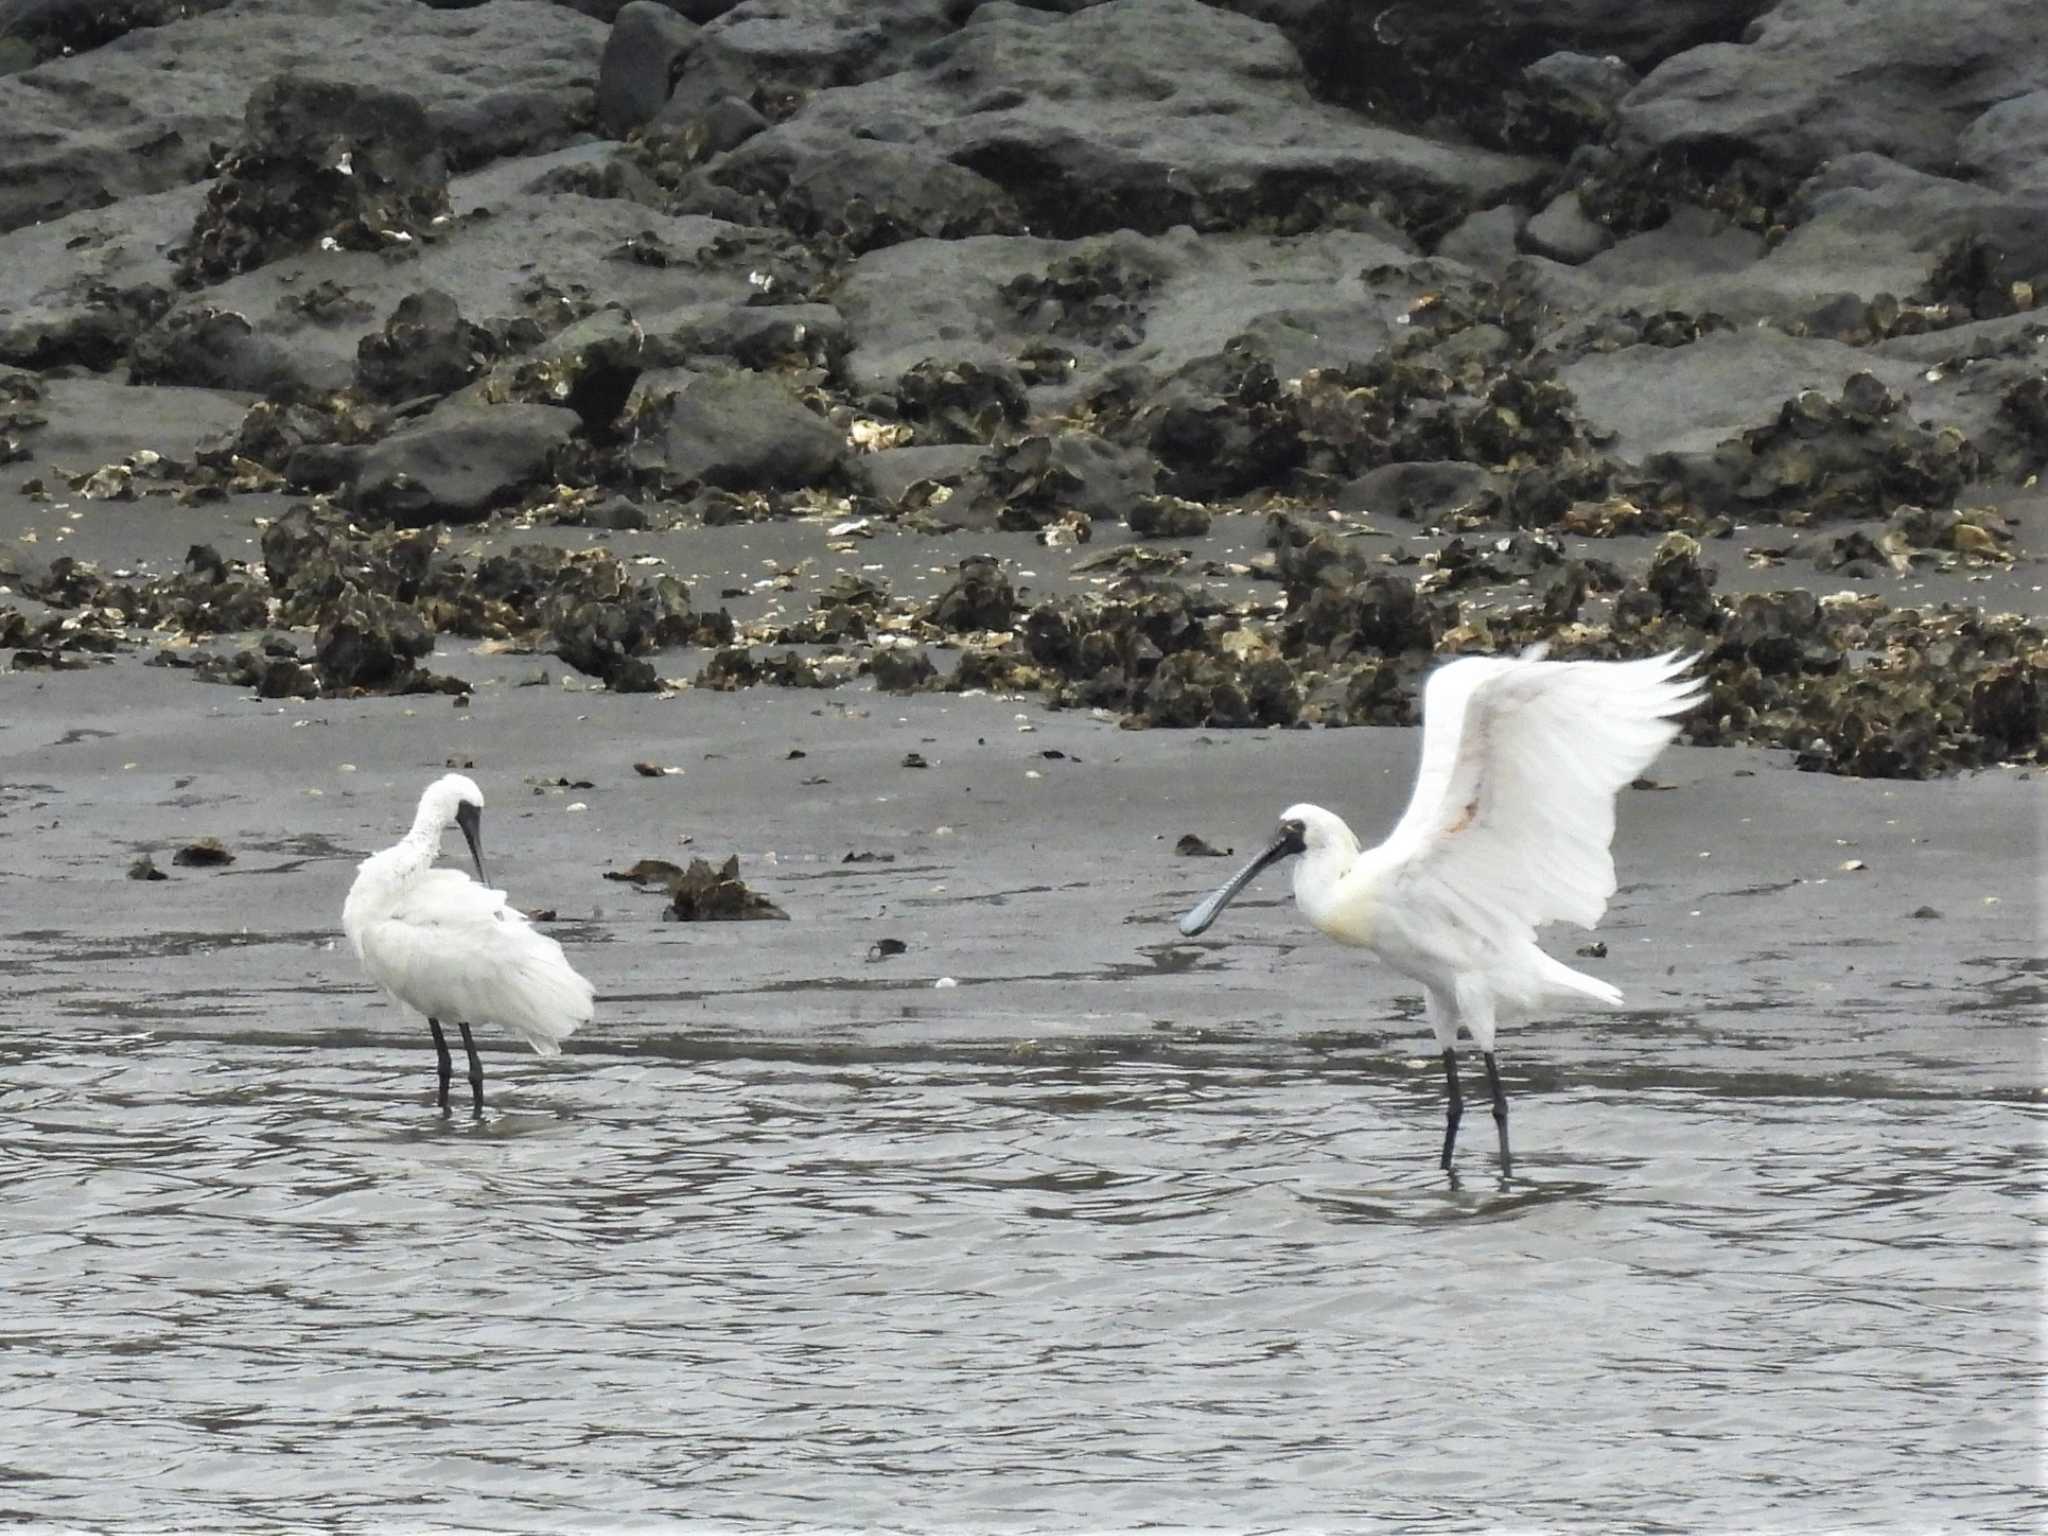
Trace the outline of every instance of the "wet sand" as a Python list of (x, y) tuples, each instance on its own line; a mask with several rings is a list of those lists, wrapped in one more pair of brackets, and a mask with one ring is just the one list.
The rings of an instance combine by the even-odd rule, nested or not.
[[(1503, 1034), (1517, 1177), (1500, 1183), (1484, 1114), (1469, 1115), (1455, 1179), (1436, 1171), (1442, 1087), (1418, 1005), (1394, 977), (1304, 931), (1272, 878), (1195, 943), (1171, 919), (1231, 866), (1172, 853), (1183, 831), (1243, 851), (1287, 800), (1312, 795), (1372, 828), (1399, 811), (1417, 741), (1410, 731), (1138, 732), (1005, 699), (754, 690), (656, 699), (517, 684), (534, 657), (434, 657), (478, 685), (466, 710), (441, 698), (269, 704), (132, 664), (48, 678), (8, 674), (0, 743), (5, 1242), (10, 1321), (0, 1419), (11, 1518), (101, 1529), (329, 1524), (368, 1528), (1067, 1530), (1093, 1528), (2019, 1528), (2038, 1478), (2040, 1088), (2039, 783), (2012, 772), (1898, 785), (1800, 775), (1767, 753), (1675, 750), (1622, 803), (1607, 958), (1573, 960), (1626, 989), (1626, 1013), (1547, 1020)], [(420, 786), (453, 759), (484, 783), (491, 873), (550, 924), (601, 990), (598, 1019), (547, 1062), (481, 1030), (491, 1110), (481, 1122), (435, 1112), (426, 1030), (363, 983), (336, 930), (354, 859), (398, 835)], [(788, 922), (664, 924), (660, 898), (602, 878), (643, 856), (731, 855)], [(224, 870), (173, 867), (171, 849), (208, 835), (236, 853)], [(126, 879), (144, 850), (171, 878)]]
[[(759, 689), (647, 699), (605, 695), (553, 663), (548, 686), (521, 686), (537, 659), (440, 652), (430, 664), (477, 683), (466, 709), (439, 698), (267, 703), (131, 663), (84, 673), (6, 678), (0, 868), (12, 917), (0, 955), (23, 1005), (86, 1017), (142, 1017), (169, 1031), (274, 1029), (297, 1040), (424, 1049), (424, 1031), (369, 992), (336, 939), (339, 907), (357, 858), (396, 839), (423, 784), (449, 761), (469, 767), (492, 801), (484, 826), (493, 875), (527, 909), (549, 909), (604, 1001), (570, 1052), (713, 1049), (752, 1039), (872, 1048), (934, 1038), (1012, 1050), (1121, 1039), (1162, 1051), (1216, 1036), (1425, 1055), (1427, 1040), (1400, 980), (1314, 937), (1290, 913), (1284, 877), (1268, 877), (1217, 931), (1184, 942), (1170, 921), (1232, 865), (1173, 853), (1182, 832), (1246, 850), (1293, 799), (1327, 803), (1367, 833), (1392, 821), (1405, 800), (1417, 737), (1406, 731), (1138, 732), (1019, 700)], [(2009, 770), (1926, 784), (1845, 780), (1792, 772), (1777, 754), (1674, 748), (1652, 770), (1660, 790), (1623, 793), (1616, 853), (1622, 888), (1600, 933), (1610, 953), (1587, 967), (1625, 990), (1632, 1022), (1574, 1019), (1519, 1030), (1505, 1048), (1519, 1070), (1592, 1073), (1615, 1030), (1664, 1029), (1673, 1075), (1704, 1069), (1719, 1031), (1768, 1032), (1783, 1042), (1771, 1071), (1830, 1080), (1960, 1076), (2001, 1097), (2034, 1096), (2036, 1027), (2021, 974), (2036, 969), (2041, 783)], [(733, 855), (747, 881), (791, 913), (789, 923), (664, 924), (661, 897), (602, 877), (642, 859)], [(199, 836), (219, 837), (238, 857), (221, 871), (173, 867), (172, 850)], [(151, 849), (168, 881), (129, 881), (128, 865)], [(901, 957), (866, 958), (885, 936), (909, 946)], [(636, 761), (683, 770), (650, 780)]]

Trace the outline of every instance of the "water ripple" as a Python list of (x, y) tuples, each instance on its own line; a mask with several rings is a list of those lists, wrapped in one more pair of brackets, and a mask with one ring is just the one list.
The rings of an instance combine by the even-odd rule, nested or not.
[(1750, 1070), (1671, 1081), (1622, 1055), (1566, 1081), (1532, 1060), (1515, 1108), (1520, 1179), (1498, 1182), (1484, 1113), (1469, 1118), (1455, 1187), (1432, 1167), (1441, 1111), (1431, 1067), (1364, 1039), (1340, 1066), (1313, 1052), (1262, 1061), (1241, 1051), (896, 1052), (857, 1058), (784, 1040), (772, 1049), (579, 1055), (555, 1066), (493, 1052), (493, 1113), (481, 1124), (428, 1109), (426, 1060), (374, 1035), (159, 1037), (110, 1026), (98, 1033), (15, 1031), (1, 1095), (1, 1515), (109, 1527), (467, 1524), (499, 1529), (630, 1528), (681, 1517), (732, 1527), (1019, 1528), (1228, 1525), (1996, 1526), (2036, 1496), (2034, 1275), (2043, 1161), (2039, 1108), (2010, 1100), (1864, 1096), (1812, 1081), (1757, 1093)]

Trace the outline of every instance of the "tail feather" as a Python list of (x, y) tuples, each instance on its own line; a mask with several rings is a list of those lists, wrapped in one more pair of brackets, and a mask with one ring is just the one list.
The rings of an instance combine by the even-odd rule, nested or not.
[(516, 953), (507, 957), (500, 982), (489, 999), (489, 1018), (542, 1055), (559, 1055), (563, 1041), (594, 1016), (595, 987), (571, 966), (557, 941), (524, 926), (517, 933)]
[(1607, 982), (1590, 976), (1566, 966), (1545, 952), (1537, 950), (1537, 968), (1540, 979), (1547, 988), (1569, 996), (1590, 998), (1610, 1007), (1620, 1008), (1625, 1000), (1621, 991)]

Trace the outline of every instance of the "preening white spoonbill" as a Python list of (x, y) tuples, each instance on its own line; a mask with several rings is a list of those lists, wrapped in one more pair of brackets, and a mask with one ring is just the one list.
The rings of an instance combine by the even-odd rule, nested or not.
[(1427, 1017), (1441, 1049), (1449, 1099), (1441, 1165), (1448, 1170), (1462, 1109), (1455, 1046), (1461, 1025), (1481, 1051), (1492, 1093), (1503, 1173), (1511, 1173), (1506, 1104), (1494, 1056), (1495, 1029), (1553, 1005), (1622, 1004), (1618, 988), (1561, 964), (1537, 946), (1534, 929), (1553, 920), (1594, 927), (1617, 887), (1612, 855), (1615, 796), (1675, 737), (1675, 721), (1703, 696), (1689, 657), (1674, 653), (1628, 662), (1546, 661), (1540, 645), (1516, 658), (1465, 658), (1440, 667), (1426, 683), (1421, 761), (1409, 805), (1385, 842), (1365, 850), (1341, 818), (1314, 804), (1295, 804), (1282, 813), (1276, 837), (1258, 856), (1179, 921), (1184, 935), (1199, 935), (1257, 874), (1279, 859), (1299, 854), (1292, 885), (1298, 908), (1315, 928), (1341, 943), (1372, 950), (1389, 968), (1423, 985)]
[[(534, 930), (524, 915), (507, 904), (505, 893), (486, 888), (479, 839), (483, 794), (471, 778), (451, 772), (423, 792), (412, 827), (397, 844), (364, 860), (344, 905), (343, 928), (365, 970), (390, 996), (426, 1015), (438, 1055), (439, 1107), (448, 1109), (452, 1063), (440, 1020), (456, 1021), (466, 1048), (475, 1114), (483, 1109), (483, 1073), (471, 1034), (471, 1023), (499, 1025), (545, 1056), (559, 1054), (561, 1041), (593, 1016), (594, 988), (567, 961), (558, 942)], [(458, 870), (433, 868), (444, 832), (452, 824), (461, 828), (477, 870), (477, 880)]]

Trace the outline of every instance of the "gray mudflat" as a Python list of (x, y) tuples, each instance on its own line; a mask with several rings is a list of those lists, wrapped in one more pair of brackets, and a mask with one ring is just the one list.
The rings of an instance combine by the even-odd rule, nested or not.
[[(2048, 126), (2040, 0), (1623, 0), (1424, 6), (1316, 0), (569, 0), (0, 0), (0, 1521), (42, 1530), (909, 1531), (1291, 1530), (2032, 1531), (2042, 1526), (2040, 1269), (2048, 835)], [(1536, 1020), (1499, 1042), (1517, 1159), (1503, 1178), (1476, 1061), (1453, 1176), (1439, 1170), (1443, 1068), (1406, 985), (1304, 927), (1276, 870), (1193, 943), (1174, 924), (1303, 798), (1378, 831), (1407, 795), (1423, 678), (1442, 659), (1544, 643), (1565, 658), (1697, 653), (1710, 697), (1619, 813), (1620, 891), (1598, 935), (1554, 931), (1556, 953), (1626, 991), (1624, 1011)], [(456, 762), (484, 784), (489, 870), (597, 983), (598, 1016), (550, 1060), (481, 1028), (488, 1112), (440, 1114), (427, 1028), (366, 984), (338, 930), (355, 862), (400, 835), (423, 784)], [(611, 872), (728, 857), (787, 922), (684, 924)], [(232, 864), (174, 862), (209, 837)]]
[[(1627, 990), (1627, 1013), (1541, 1022), (1503, 1038), (1519, 1169), (1500, 1183), (1484, 1111), (1468, 1114), (1455, 1181), (1435, 1171), (1442, 1094), (1426, 1028), (1396, 979), (1304, 930), (1273, 876), (1192, 944), (1171, 919), (1234, 865), (1172, 853), (1183, 831), (1244, 851), (1289, 799), (1316, 797), (1371, 828), (1399, 811), (1416, 743), (1409, 731), (1142, 733), (995, 698), (752, 691), (657, 700), (513, 683), (528, 661), (443, 653), (433, 663), (479, 684), (466, 711), (442, 699), (266, 704), (129, 666), (10, 685), (0, 747), (8, 1294), (18, 1352), (6, 1408), (18, 1513), (106, 1525), (385, 1518), (527, 1530), (688, 1510), (717, 1524), (1041, 1528), (1131, 1523), (1421, 1521), (1870, 1525), (1934, 1516), (1996, 1528), (2034, 1477), (2030, 1192), (2039, 1186), (2037, 784), (2016, 773), (1895, 785), (1799, 775), (1768, 754), (1678, 749), (1621, 806), (1619, 894), (1588, 967)], [(491, 1111), (481, 1123), (436, 1113), (425, 1029), (365, 986), (335, 929), (354, 859), (396, 837), (419, 786), (451, 759), (475, 764), (494, 879), (537, 908), (601, 990), (599, 1018), (547, 1063), (483, 1034)], [(789, 922), (663, 924), (659, 898), (601, 878), (643, 856), (729, 855)], [(210, 834), (237, 854), (223, 871), (172, 867), (171, 848)], [(171, 879), (135, 884), (123, 872), (147, 848)]]

